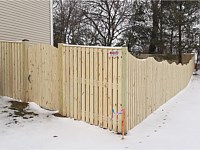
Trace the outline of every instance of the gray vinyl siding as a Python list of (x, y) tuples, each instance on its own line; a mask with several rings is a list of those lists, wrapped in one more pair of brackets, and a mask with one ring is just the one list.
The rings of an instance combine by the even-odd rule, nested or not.
[(0, 0), (0, 41), (20, 41), (24, 39), (28, 39), (31, 43), (43, 43), (50, 44), (51, 42), (51, 22), (50, 5), (50, 1), (48, 0)]

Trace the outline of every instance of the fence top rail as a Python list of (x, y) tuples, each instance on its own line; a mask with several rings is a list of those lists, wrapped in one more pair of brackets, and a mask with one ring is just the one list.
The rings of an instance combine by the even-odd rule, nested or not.
[(94, 46), (80, 45), (73, 45), (67, 44), (63, 44), (63, 46), (72, 47), (78, 47), (91, 48), (98, 48), (111, 49), (121, 49), (124, 47), (116, 47), (102, 46)]

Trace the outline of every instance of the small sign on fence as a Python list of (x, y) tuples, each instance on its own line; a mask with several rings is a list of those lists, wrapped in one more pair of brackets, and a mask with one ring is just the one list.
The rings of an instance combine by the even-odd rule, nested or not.
[(108, 56), (111, 57), (118, 57), (119, 55), (119, 50), (112, 50), (108, 52)]

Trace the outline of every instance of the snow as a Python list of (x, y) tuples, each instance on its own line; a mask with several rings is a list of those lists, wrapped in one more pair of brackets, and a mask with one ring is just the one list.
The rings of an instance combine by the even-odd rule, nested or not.
[(178, 94), (157, 110), (141, 123), (133, 129), (125, 136), (125, 140), (121, 140), (121, 135), (118, 135), (108, 130), (102, 129), (96, 126), (90, 125), (81, 121), (74, 121), (73, 119), (57, 117), (50, 115), (55, 112), (44, 110), (34, 103), (31, 102), (25, 111), (32, 111), (40, 115), (38, 115), (28, 119), (24, 119), (21, 117), (14, 118), (17, 123), (14, 122), (13, 117), (9, 117), (7, 116), (15, 111), (7, 108), (10, 106), (9, 100), (14, 100), (7, 97), (0, 97), (0, 150), (29, 150), (42, 149), (46, 150), (57, 149), (55, 150), (64, 149), (105, 149), (113, 149), (148, 150), (185, 150), (200, 149), (200, 121), (199, 117), (200, 111), (200, 75), (194, 75), (191, 80), (188, 86)]

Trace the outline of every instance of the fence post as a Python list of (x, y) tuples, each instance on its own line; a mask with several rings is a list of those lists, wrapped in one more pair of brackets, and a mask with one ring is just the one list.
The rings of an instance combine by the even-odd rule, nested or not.
[(23, 101), (27, 102), (29, 97), (29, 93), (28, 88), (29, 90), (28, 85), (29, 87), (28, 80), (29, 73), (28, 66), (28, 54), (29, 40), (25, 39), (23, 40), (22, 41), (22, 52), (23, 62), (22, 60), (23, 64), (23, 69), (22, 67), (23, 71), (23, 93), (22, 91), (23, 95), (22, 97), (21, 97)]
[(63, 115), (67, 115), (65, 114), (63, 114), (63, 75), (62, 68), (63, 70), (62, 62), (63, 62), (62, 58), (63, 60), (62, 51), (63, 44), (61, 43), (59, 43), (58, 46), (58, 85), (59, 91), (58, 89), (59, 94), (58, 92), (59, 106), (59, 113)]
[[(127, 73), (128, 69), (127, 66), (128, 68), (127, 61), (127, 51), (128, 53), (127, 47), (123, 47), (125, 48), (122, 48), (122, 85), (121, 83), (122, 87), (122, 97), (121, 95), (122, 101), (122, 107), (124, 110), (125, 113), (127, 109), (127, 104), (126, 106), (127, 102)], [(126, 134), (127, 132), (127, 125), (126, 121), (127, 117), (127, 112), (124, 117), (123, 123), (124, 128), (125, 129), (121, 130), (125, 132), (121, 134)]]

